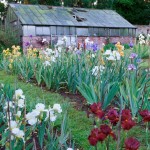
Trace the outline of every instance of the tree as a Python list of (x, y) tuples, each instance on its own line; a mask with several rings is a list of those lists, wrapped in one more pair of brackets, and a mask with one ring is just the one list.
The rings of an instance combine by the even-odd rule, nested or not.
[(149, 24), (150, 22), (150, 3), (143, 0), (116, 0), (114, 4), (114, 9), (120, 14), (124, 17), (130, 22), (134, 24)]

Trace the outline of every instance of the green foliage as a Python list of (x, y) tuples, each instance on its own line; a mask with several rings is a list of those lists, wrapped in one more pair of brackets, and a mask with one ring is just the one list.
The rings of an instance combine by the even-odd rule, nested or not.
[(112, 43), (110, 43), (104, 46), (104, 51), (109, 50), (114, 50), (115, 49), (115, 45)]
[[(116, 11), (124, 17), (130, 22), (136, 24), (149, 24), (150, 21), (149, 17), (150, 11), (150, 3), (143, 0), (116, 0), (113, 7)], [(129, 13), (126, 13), (127, 12)]]
[(5, 11), (5, 7), (3, 3), (0, 2), (0, 11), (1, 13)]

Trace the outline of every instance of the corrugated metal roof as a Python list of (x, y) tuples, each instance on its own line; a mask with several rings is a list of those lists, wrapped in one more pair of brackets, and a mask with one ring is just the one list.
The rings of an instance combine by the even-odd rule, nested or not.
[[(83, 27), (81, 26), (96, 27), (123, 28), (137, 28), (134, 26), (113, 10), (107, 10), (89, 9), (79, 8), (59, 7), (52, 7), (44, 5), (32, 5), (14, 4), (10, 4), (10, 6), (14, 11), (22, 23), (22, 24), (27, 25), (53, 25), (72, 26), (78, 26)], [(83, 20), (81, 21), (77, 21), (76, 17)]]

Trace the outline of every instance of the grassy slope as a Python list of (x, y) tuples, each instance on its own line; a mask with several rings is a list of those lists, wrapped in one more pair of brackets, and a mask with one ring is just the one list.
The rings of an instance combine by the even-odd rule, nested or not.
[[(77, 110), (75, 109), (70, 105), (69, 109), (68, 107), (69, 125), (73, 138), (74, 139), (76, 144), (77, 144), (85, 150), (89, 149), (89, 145), (87, 139), (88, 135), (90, 131), (90, 124), (91, 124), (85, 113)], [(69, 99), (65, 99), (60, 95), (56, 93), (52, 93), (48, 91), (41, 90), (41, 88), (29, 83), (25, 83), (21, 81), (18, 81), (17, 83), (17, 87), (22, 89), (23, 90), (26, 97), (26, 99), (28, 107), (30, 107), (34, 106), (35, 103), (39, 102), (43, 102), (43, 98), (46, 105), (52, 105), (55, 103), (59, 103), (63, 105), (64, 103), (69, 102)], [(4, 84), (8, 83), (12, 86), (15, 86), (15, 76), (9, 75), (2, 71), (0, 71), (0, 83), (4, 83)]]
[[(92, 150), (89, 145), (87, 140), (90, 130), (92, 124), (86, 116), (85, 112), (82, 112), (75, 109), (70, 105), (68, 105), (69, 126), (69, 127), (71, 130), (71, 132), (76, 144), (83, 148), (83, 150)], [(29, 108), (33, 106), (34, 107), (35, 106), (34, 104), (38, 102), (42, 102), (46, 104), (47, 105), (52, 105), (55, 103), (59, 103), (63, 105), (65, 105), (66, 102), (69, 102), (69, 99), (65, 99), (60, 95), (56, 93), (52, 93), (48, 91), (42, 90), (41, 89), (41, 88), (29, 83), (25, 83), (21, 81), (18, 81), (17, 83), (17, 87), (22, 89), (23, 90), (25, 95), (26, 95), (26, 99), (28, 107)], [(134, 128), (130, 130), (129, 136), (133, 136), (137, 138), (142, 143), (141, 146), (140, 150), (146, 150), (145, 144), (145, 141), (141, 139), (144, 137), (145, 137), (145, 131), (142, 129), (138, 127), (134, 127)], [(15, 76), (11, 75), (7, 75), (4, 71), (0, 71), (0, 83), (8, 83), (13, 86), (15, 86), (15, 80), (16, 80)], [(149, 136), (149, 141), (150, 139), (150, 134)], [(111, 150), (114, 149), (113, 147)]]

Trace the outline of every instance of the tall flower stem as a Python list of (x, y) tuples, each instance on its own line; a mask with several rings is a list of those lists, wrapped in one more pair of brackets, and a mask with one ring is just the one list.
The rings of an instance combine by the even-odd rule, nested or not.
[(148, 122), (147, 121), (146, 128), (146, 140), (147, 150), (149, 150), (150, 148), (149, 142), (148, 139), (149, 133), (148, 132), (149, 128), (148, 130), (149, 126)]
[(117, 140), (117, 150), (121, 149), (120, 148), (121, 136), (121, 120), (122, 106), (122, 101), (120, 99), (120, 109), (119, 118), (118, 127)]
[(12, 150), (11, 141), (11, 133), (12, 135), (11, 131), (11, 127), (10, 120), (11, 120), (10, 113), (10, 109), (9, 100), (8, 102), (8, 110), (7, 108), (8, 115), (9, 127), (9, 132), (10, 130), (9, 137), (9, 144), (10, 148), (9, 146), (10, 150)]
[[(23, 122), (24, 126), (24, 133), (26, 133), (26, 101), (24, 99), (24, 107), (25, 105), (24, 110), (24, 118)], [(26, 142), (26, 136), (24, 137), (24, 141), (23, 150), (27, 149), (26, 148), (25, 146)]]

